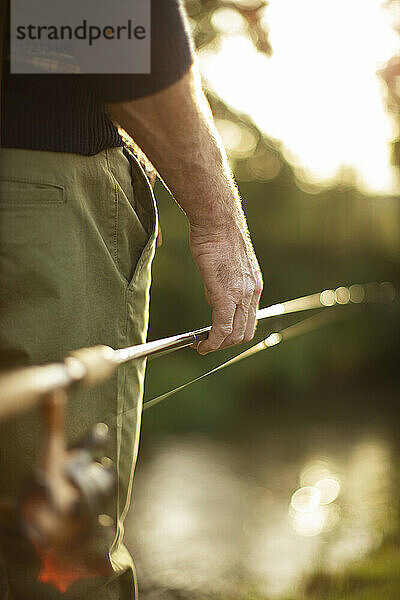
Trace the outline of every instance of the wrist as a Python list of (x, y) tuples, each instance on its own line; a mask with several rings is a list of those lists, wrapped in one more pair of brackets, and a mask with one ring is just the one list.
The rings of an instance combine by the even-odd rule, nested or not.
[(221, 242), (221, 240), (231, 240), (232, 244), (234, 239), (239, 242), (247, 244), (249, 237), (246, 220), (242, 210), (240, 209), (232, 209), (228, 211), (218, 211), (217, 217), (215, 211), (211, 211), (204, 217), (189, 220), (190, 239), (197, 244), (212, 244), (216, 242)]
[(241, 205), (241, 201), (236, 187), (232, 179), (225, 178), (218, 178), (214, 172), (203, 178), (199, 181), (192, 179), (189, 184), (189, 188), (178, 198), (175, 194), (175, 198), (184, 211), (187, 217), (191, 228), (195, 229), (210, 228), (211, 225), (214, 229), (225, 229), (239, 226), (244, 221), (244, 217)]

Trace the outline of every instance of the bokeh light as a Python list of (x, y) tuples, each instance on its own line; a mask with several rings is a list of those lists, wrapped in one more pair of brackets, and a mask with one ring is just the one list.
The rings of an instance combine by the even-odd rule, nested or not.
[(251, 155), (254, 151), (258, 142), (252, 131), (243, 124), (235, 123), (227, 119), (216, 119), (216, 125), (224, 145), (230, 156), (237, 158), (245, 158)]
[(333, 465), (329, 461), (322, 459), (317, 459), (305, 465), (300, 472), (299, 480), (301, 487), (292, 494), (288, 516), (294, 530), (299, 536), (312, 537), (330, 531), (337, 525), (340, 519), (340, 507), (335, 503), (341, 491), (341, 482), (339, 477), (335, 472)]
[(293, 494), (291, 500), (291, 505), (294, 510), (298, 512), (307, 513), (314, 512), (318, 508), (321, 501), (321, 494), (317, 488), (311, 486), (307, 486), (297, 489)]
[(269, 335), (263, 342), (266, 347), (271, 347), (275, 346), (281, 342), (282, 340), (282, 336), (280, 333), (276, 332)]
[(343, 286), (341, 286), (335, 290), (335, 299), (337, 304), (347, 304), (350, 300), (350, 292), (348, 288)]
[(364, 301), (365, 295), (364, 287), (358, 284), (352, 284), (349, 289), (351, 302), (356, 303), (360, 303)]
[(316, 482), (315, 487), (320, 493), (320, 504), (329, 504), (335, 501), (339, 495), (340, 491), (340, 481), (336, 478), (330, 477), (326, 477)]
[(335, 303), (335, 292), (332, 290), (324, 290), (320, 295), (320, 301), (322, 305), (327, 306), (333, 306)]

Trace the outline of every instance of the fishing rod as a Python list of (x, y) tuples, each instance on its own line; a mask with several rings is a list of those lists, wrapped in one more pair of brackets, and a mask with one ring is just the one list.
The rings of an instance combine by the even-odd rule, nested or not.
[[(194, 346), (199, 342), (207, 339), (211, 326), (117, 350), (102, 345), (76, 350), (66, 357), (63, 362), (17, 369), (0, 377), (0, 419), (11, 416), (33, 407), (54, 391), (61, 390), (68, 392), (91, 388), (108, 380), (116, 371), (119, 366), (130, 361), (163, 355), (167, 352), (173, 352), (185, 347)], [(385, 303), (392, 302), (396, 295), (394, 286), (390, 282), (355, 284), (348, 287), (342, 286), (271, 305), (257, 311), (257, 321), (290, 314), (318, 309), (326, 309), (341, 305), (369, 303)]]
[[(147, 410), (203, 379), (243, 360), (251, 357), (260, 352), (274, 347), (283, 342), (298, 336), (318, 329), (322, 326), (328, 324), (337, 318), (337, 314), (333, 311), (326, 312), (322, 311), (317, 314), (297, 322), (281, 330), (272, 332), (264, 339), (258, 342), (246, 350), (238, 354), (208, 371), (170, 390), (143, 403), (143, 411)], [(128, 409), (118, 413), (119, 417), (131, 411), (133, 409)]]
[[(147, 410), (203, 379), (226, 368), (291, 339), (318, 329), (323, 326), (349, 315), (345, 312), (329, 311), (320, 311), (315, 315), (301, 320), (287, 327), (270, 332), (268, 336), (250, 347), (206, 372), (186, 382), (143, 403), (143, 411)], [(351, 303), (358, 304), (365, 302), (392, 302), (395, 298), (396, 294), (394, 286), (387, 281), (380, 284), (367, 284), (363, 286), (356, 284), (348, 288), (342, 287), (332, 290), (327, 290), (319, 294), (315, 294), (271, 306), (260, 310), (257, 315), (258, 319), (268, 316), (275, 316), (318, 308), (324, 308)], [(129, 409), (119, 414), (124, 414), (133, 409)]]
[[(134, 360), (160, 356), (207, 339), (211, 326), (197, 330), (118, 350), (105, 346), (79, 349), (65, 358), (63, 362), (19, 369), (0, 377), (0, 419), (16, 414), (38, 405), (43, 410), (45, 440), (42, 457), (23, 493), (17, 498), (4, 498), (0, 506), (0, 534), (7, 536), (18, 536), (28, 540), (35, 549), (42, 566), (40, 577), (64, 591), (65, 573), (73, 568), (85, 541), (93, 540), (99, 527), (108, 526), (103, 514), (108, 500), (115, 493), (116, 477), (108, 457), (98, 458), (98, 453), (107, 450), (109, 423), (132, 410), (137, 411), (137, 405), (112, 415), (112, 420), (96, 424), (84, 439), (70, 447), (67, 440), (67, 404), (70, 392), (99, 385), (113, 376), (120, 365)], [(320, 309), (317, 313), (288, 326), (271, 331), (267, 337), (207, 372), (145, 403), (142, 410), (150, 408), (200, 380), (265, 350), (272, 348), (286, 341), (315, 330), (339, 317), (350, 316), (351, 310), (320, 310), (342, 305), (393, 301), (396, 295), (392, 283), (344, 286), (265, 307), (257, 312), (258, 320)], [(98, 567), (107, 574), (108, 563)]]
[[(268, 306), (257, 311), (257, 321), (294, 313), (323, 308), (329, 308), (336, 305), (357, 304), (365, 302), (391, 302), (395, 295), (394, 286), (389, 282), (381, 282), (383, 283), (354, 284), (348, 287), (342, 286), (335, 289), (331, 289)], [(180, 349), (189, 346), (195, 345), (199, 342), (207, 339), (212, 326), (208, 326), (197, 330), (114, 351), (114, 359), (119, 365), (136, 359), (151, 357)]]

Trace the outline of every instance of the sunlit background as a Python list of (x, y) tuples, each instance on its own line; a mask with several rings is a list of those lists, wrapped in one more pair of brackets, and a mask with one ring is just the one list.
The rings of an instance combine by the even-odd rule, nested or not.
[[(359, 282), (390, 281), (399, 289), (400, 243), (399, 167), (400, 79), (400, 1), (369, 0), (189, 0), (185, 0), (206, 91), (243, 200), (252, 237), (265, 278), (262, 306), (323, 290), (322, 301), (329, 306), (337, 299), (346, 306), (352, 296), (353, 308), (342, 307), (349, 318), (284, 343), (272, 333), (300, 319), (277, 314), (271, 322), (259, 324), (256, 341), (269, 337), (271, 349), (198, 383), (145, 413), (140, 456), (126, 536), (136, 560), (143, 600), (393, 600), (400, 598), (399, 459), (400, 420), (398, 376), (400, 327), (398, 302), (379, 307), (358, 305)], [(160, 184), (156, 187), (164, 241), (155, 258), (149, 339), (153, 339), (208, 324), (211, 316), (187, 246), (187, 222)], [(234, 354), (231, 350), (200, 358), (191, 350), (184, 350), (148, 364), (146, 395), (147, 400), (206, 371)]]
[[(272, 57), (260, 52), (251, 40), (251, 29), (245, 18), (227, 3), (214, 11), (211, 21), (221, 35), (200, 52), (200, 64), (207, 83), (232, 109), (248, 115), (261, 132), (280, 143), (285, 157), (295, 168), (298, 180), (324, 185), (342, 178), (370, 193), (397, 193), (398, 177), (390, 161), (391, 144), (397, 135), (397, 125), (393, 117), (388, 114), (386, 89), (378, 73), (399, 48), (399, 41), (391, 25), (391, 15), (380, 0), (271, 0), (258, 16), (262, 27), (267, 28), (273, 52)], [(219, 126), (223, 139), (231, 152), (251, 154), (254, 144), (248, 135), (222, 121)], [(260, 2), (240, 2), (245, 7), (258, 6)]]
[(132, 542), (143, 575), (142, 586), (149, 596), (157, 590), (169, 598), (168, 591), (174, 590), (177, 598), (181, 594), (248, 598), (250, 588), (264, 598), (288, 598), (317, 568), (336, 573), (380, 546), (383, 536), (392, 533), (386, 516), (395, 510), (396, 504), (391, 494), (393, 464), (387, 442), (377, 437), (366, 438), (360, 432), (341, 440), (340, 447), (332, 434), (325, 431), (324, 440), (315, 431), (301, 439), (301, 455), (291, 462), (284, 459), (281, 446), (292, 447), (293, 439), (256, 440), (252, 445), (242, 445), (240, 454), (227, 444), (189, 435), (175, 441), (165, 439), (157, 447), (145, 470), (138, 474), (135, 503), (135, 529)]

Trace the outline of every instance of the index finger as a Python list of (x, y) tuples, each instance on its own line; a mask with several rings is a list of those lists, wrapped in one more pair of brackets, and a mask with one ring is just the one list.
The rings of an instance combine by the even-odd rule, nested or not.
[(218, 350), (224, 341), (233, 331), (233, 322), (236, 309), (236, 305), (233, 301), (225, 300), (220, 304), (213, 307), (212, 316), (212, 326), (207, 340), (200, 342), (197, 347), (198, 354), (205, 354), (212, 351)]

